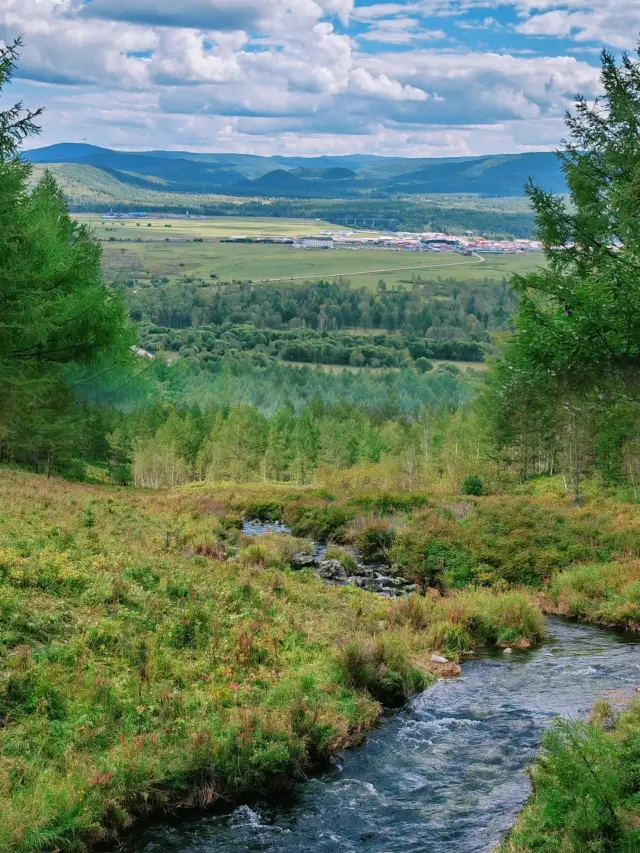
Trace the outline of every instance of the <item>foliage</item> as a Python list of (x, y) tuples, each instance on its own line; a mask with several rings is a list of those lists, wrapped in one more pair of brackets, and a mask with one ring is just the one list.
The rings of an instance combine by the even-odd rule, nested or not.
[(388, 521), (377, 521), (358, 530), (354, 540), (363, 559), (367, 563), (387, 563), (389, 559), (389, 551), (394, 544), (396, 533)]
[(402, 705), (412, 693), (425, 689), (432, 680), (423, 671), (410, 664), (401, 636), (381, 638), (373, 642), (362, 645), (349, 643), (342, 649), (339, 664), (344, 682), (353, 688), (367, 691), (377, 700), (390, 707)]
[[(124, 302), (115, 291), (106, 287), (101, 269), (101, 248), (87, 229), (70, 219), (65, 199), (51, 176), (46, 174), (29, 193), (30, 166), (18, 157), (19, 144), (38, 129), (33, 123), (39, 112), (28, 112), (19, 104), (0, 113), (0, 401), (0, 450), (19, 460), (45, 466), (49, 475), (56, 461), (69, 462), (74, 442), (74, 427), (85, 421), (85, 413), (75, 395), (88, 373), (127, 368), (132, 335), (126, 319)], [(20, 45), (20, 41), (0, 49), (0, 90), (11, 79)]]
[(640, 241), (637, 186), (640, 170), (636, 131), (640, 120), (640, 64), (625, 53), (619, 62), (605, 50), (601, 57), (601, 81), (604, 94), (593, 104), (578, 96), (574, 115), (566, 116), (570, 137), (559, 156), (569, 187), (569, 203), (530, 184), (527, 191), (535, 213), (537, 231), (545, 247), (548, 265), (528, 275), (514, 277), (513, 284), (520, 297), (516, 336), (508, 345), (504, 363), (497, 369), (491, 407), (497, 442), (519, 457), (522, 475), (526, 476), (531, 460), (539, 472), (552, 473), (557, 464), (559, 444), (566, 458), (565, 467), (576, 500), (581, 499), (580, 486), (584, 468), (601, 442), (594, 438), (609, 412), (634, 406), (632, 437), (638, 420), (637, 368), (640, 361), (640, 325), (636, 308), (640, 293)]
[(626, 711), (618, 712), (609, 707), (601, 708), (600, 719), (589, 722), (559, 722), (546, 737), (544, 751), (531, 773), (535, 792), (503, 848), (506, 853), (533, 853), (540, 850), (567, 853), (599, 853), (604, 850), (614, 853), (633, 853), (640, 844), (638, 796), (640, 788), (640, 706), (634, 702)]
[(594, 622), (623, 626), (630, 629), (640, 630), (640, 564), (635, 560), (627, 560), (618, 562), (599, 564), (589, 564), (569, 569), (554, 578), (549, 590), (549, 597), (560, 613)]
[(483, 494), (484, 484), (482, 478), (477, 475), (470, 475), (464, 479), (461, 489), (462, 495), (476, 496), (480, 496)]

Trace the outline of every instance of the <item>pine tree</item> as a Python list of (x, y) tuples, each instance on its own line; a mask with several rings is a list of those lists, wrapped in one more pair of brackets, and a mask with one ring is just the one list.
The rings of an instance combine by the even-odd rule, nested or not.
[[(83, 419), (67, 379), (73, 369), (104, 371), (104, 359), (110, 360), (110, 366), (128, 364), (133, 340), (124, 302), (115, 291), (106, 287), (101, 268), (101, 247), (86, 228), (70, 218), (66, 202), (50, 173), (30, 192), (31, 166), (18, 157), (21, 141), (39, 130), (35, 122), (41, 111), (30, 112), (18, 104), (0, 112), (0, 433), (9, 440), (9, 454), (21, 458), (27, 447), (36, 467), (40, 467), (42, 454), (46, 453), (49, 474), (56, 457), (69, 455), (74, 430), (70, 424)], [(14, 73), (20, 40), (0, 50), (0, 93)]]

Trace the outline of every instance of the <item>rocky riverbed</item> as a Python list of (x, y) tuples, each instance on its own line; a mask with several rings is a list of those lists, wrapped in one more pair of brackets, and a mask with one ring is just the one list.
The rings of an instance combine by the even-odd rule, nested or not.
[[(377, 564), (367, 564), (363, 562), (361, 554), (354, 548), (345, 549), (351, 559), (348, 572), (339, 559), (326, 559), (327, 546), (314, 541), (311, 551), (298, 553), (292, 558), (291, 565), (294, 570), (311, 569), (317, 576), (330, 585), (341, 586), (352, 584), (384, 596), (393, 598), (412, 593), (416, 590), (416, 584), (393, 572), (390, 567)], [(243, 534), (253, 537), (276, 533), (290, 534), (290, 529), (280, 522), (267, 523), (256, 519), (243, 521)]]

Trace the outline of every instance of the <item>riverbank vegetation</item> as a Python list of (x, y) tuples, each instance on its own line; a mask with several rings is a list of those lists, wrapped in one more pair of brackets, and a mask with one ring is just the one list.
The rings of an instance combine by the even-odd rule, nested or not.
[(503, 853), (599, 853), (604, 850), (614, 853), (633, 853), (640, 848), (640, 810), (638, 802), (638, 777), (640, 773), (640, 705), (636, 700), (625, 710), (616, 709), (604, 702), (598, 703), (589, 722), (558, 723), (547, 736), (543, 753), (532, 772), (533, 796), (502, 849)]
[[(431, 652), (457, 655), (489, 643), (528, 644), (539, 640), (545, 628), (535, 605), (521, 594), (471, 590), (447, 597), (409, 598), (393, 602), (355, 587), (328, 588), (310, 573), (290, 570), (291, 555), (306, 547), (304, 541), (272, 536), (256, 544), (240, 533), (241, 506), (251, 495), (205, 488), (168, 492), (146, 492), (70, 483), (5, 469), (0, 478), (1, 523), (0, 528), (0, 771), (0, 847), (3, 851), (82, 850), (86, 845), (117, 836), (136, 816), (177, 805), (203, 806), (247, 792), (289, 784), (338, 749), (358, 741), (380, 716), (381, 704), (396, 705), (434, 680)], [(316, 533), (318, 521), (299, 524), (308, 534)]]

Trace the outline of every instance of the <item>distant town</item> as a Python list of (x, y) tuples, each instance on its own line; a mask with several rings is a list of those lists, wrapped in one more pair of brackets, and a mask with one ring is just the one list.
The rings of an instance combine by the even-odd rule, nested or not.
[(315, 236), (299, 237), (289, 237), (273, 235), (265, 236), (248, 236), (240, 235), (227, 238), (223, 242), (236, 243), (267, 243), (288, 244), (297, 249), (325, 250), (338, 249), (377, 249), (418, 252), (456, 252), (464, 254), (514, 254), (528, 252), (543, 252), (543, 245), (538, 241), (526, 239), (504, 240), (492, 240), (477, 236), (455, 236), (437, 232), (404, 232), (389, 234), (370, 235), (354, 231), (324, 231)]
[[(397, 251), (426, 252), (455, 252), (469, 255), (476, 254), (513, 254), (543, 252), (543, 246), (539, 241), (528, 239), (489, 239), (470, 232), (464, 235), (453, 235), (440, 232), (393, 232), (389, 233), (358, 230), (324, 230), (314, 235), (300, 236), (270, 234), (234, 235), (221, 239), (222, 243), (243, 244), (268, 244), (291, 245), (294, 249), (315, 250), (348, 249), (379, 249)], [(143, 212), (111, 212), (102, 214), (100, 218), (104, 220), (151, 219), (164, 219), (162, 215)], [(172, 215), (180, 219), (207, 219), (207, 216)], [(178, 241), (182, 238), (167, 238), (167, 242)]]

